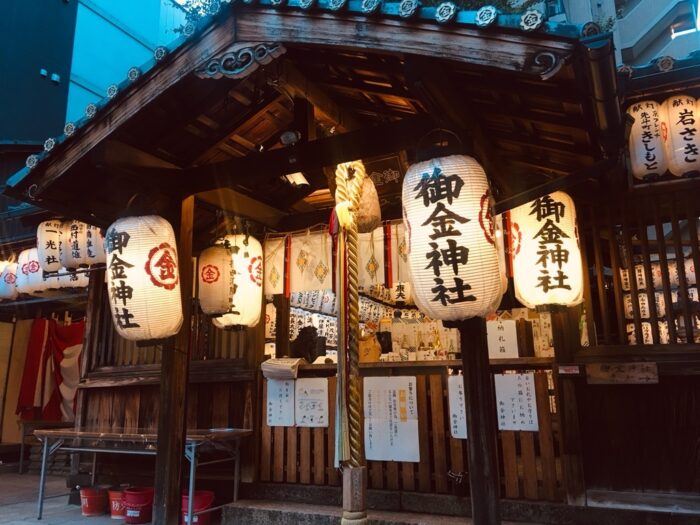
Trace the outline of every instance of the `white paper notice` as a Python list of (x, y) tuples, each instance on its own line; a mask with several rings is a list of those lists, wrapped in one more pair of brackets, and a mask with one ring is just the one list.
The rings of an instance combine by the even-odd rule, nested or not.
[(448, 377), (448, 392), (450, 416), (450, 426), (452, 438), (467, 439), (466, 406), (464, 392), (464, 379), (462, 375)]
[(296, 380), (295, 395), (295, 415), (296, 425), (300, 427), (327, 427), (329, 415), (328, 412), (328, 378), (302, 378)]
[(295, 390), (294, 380), (281, 380), (267, 379), (267, 422), (268, 426), (294, 426), (295, 422), (294, 398)]
[(366, 458), (370, 460), (387, 461), (420, 462), (416, 389), (416, 377), (365, 377), (364, 382), (364, 429)]
[(493, 359), (504, 358), (519, 358), (518, 350), (516, 320), (494, 320), (492, 321), (487, 321), (487, 337), (489, 358)]
[(534, 373), (525, 374), (494, 374), (498, 416), (498, 430), (529, 431), (539, 431), (534, 380)]

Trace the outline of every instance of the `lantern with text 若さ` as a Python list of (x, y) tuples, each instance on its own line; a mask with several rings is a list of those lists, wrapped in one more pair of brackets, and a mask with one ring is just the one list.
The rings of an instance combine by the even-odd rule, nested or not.
[(576, 211), (573, 201), (569, 195), (563, 192), (554, 192), (514, 209), (510, 213), (511, 235), (511, 247), (515, 293), (517, 298), (521, 303), (530, 308), (547, 305), (575, 306), (583, 301), (583, 270), (576, 221)]
[(18, 263), (14, 262), (7, 262), (0, 274), (0, 299), (5, 300), (13, 300), (17, 298), (18, 292), (16, 285), (16, 276)]
[(201, 309), (206, 315), (221, 315), (230, 311), (234, 292), (234, 272), (232, 254), (230, 250), (223, 245), (210, 246), (202, 251), (198, 259), (198, 297)]
[(695, 97), (684, 95), (676, 95), (665, 100), (663, 106), (668, 124), (668, 137), (666, 143), (666, 152), (669, 170), (674, 176), (681, 176), (695, 172), (700, 172), (700, 141), (696, 101)]
[(20, 253), (18, 260), (18, 265), (16, 277), (16, 285), (18, 293), (27, 294), (41, 293), (44, 289), (43, 282), (43, 273), (39, 264), (37, 247), (25, 250)]
[(475, 159), (462, 155), (452, 155), (413, 164), (406, 173), (403, 184), (402, 201), (413, 300), (420, 310), (432, 319), (455, 321), (475, 317), (484, 317), (497, 309), (506, 288), (505, 268), (500, 221), (493, 217), (491, 193), (485, 172)]
[(37, 247), (40, 266), (45, 272), (56, 272), (60, 270), (61, 266), (59, 248), (60, 244), (62, 223), (57, 219), (51, 219), (40, 223), (37, 228)]
[(629, 138), (629, 152), (631, 169), (634, 177), (641, 180), (653, 178), (663, 175), (667, 170), (668, 166), (665, 145), (668, 131), (665, 108), (653, 100), (645, 100), (631, 105), (627, 110), (627, 114), (634, 118)]
[(216, 242), (223, 244), (231, 251), (234, 274), (234, 293), (232, 297), (229, 312), (213, 319), (213, 324), (219, 328), (229, 328), (235, 326), (242, 326), (255, 327), (259, 322), (262, 314), (263, 252), (261, 243), (256, 239), (248, 235), (238, 234), (234, 235), (228, 235)]
[(182, 301), (180, 293), (179, 264), (174, 233), (170, 224), (162, 217), (151, 215), (121, 218), (111, 225), (105, 234), (105, 242), (107, 258), (107, 282), (110, 306), (115, 328), (119, 335), (128, 340), (140, 341), (159, 340), (175, 335), (183, 323)]

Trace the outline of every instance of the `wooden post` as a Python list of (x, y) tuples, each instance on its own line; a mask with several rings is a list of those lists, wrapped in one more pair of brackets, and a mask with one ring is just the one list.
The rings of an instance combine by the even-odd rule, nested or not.
[(560, 430), (559, 434), (564, 487), (567, 501), (571, 505), (583, 506), (586, 502), (585, 482), (583, 468), (581, 439), (574, 378), (560, 375), (558, 371), (560, 364), (569, 364), (573, 362), (576, 349), (580, 347), (577, 319), (573, 318), (580, 309), (552, 306), (551, 310), (553, 339), (555, 358), (554, 374), (556, 382), (557, 406), (560, 422)]
[(273, 296), (273, 303), (276, 309), (276, 326), (275, 349), (275, 357), (289, 356), (289, 325), (290, 303), (289, 299), (283, 294), (277, 294)]
[(473, 523), (481, 525), (500, 525), (501, 521), (499, 504), (500, 490), (497, 449), (497, 425), (494, 381), (490, 370), (485, 320), (481, 318), (472, 318), (463, 321), (455, 322), (442, 322), (446, 327), (459, 329), (461, 353), (462, 357), (468, 438), (469, 472)]
[(154, 523), (158, 525), (178, 525), (180, 517), (182, 468), (186, 427), (187, 385), (188, 380), (191, 324), (193, 270), (191, 261), (192, 251), (194, 208), (195, 197), (190, 195), (181, 202), (180, 233), (178, 251), (181, 291), (184, 321), (180, 332), (163, 344), (160, 383), (160, 397), (155, 482), (154, 509)]

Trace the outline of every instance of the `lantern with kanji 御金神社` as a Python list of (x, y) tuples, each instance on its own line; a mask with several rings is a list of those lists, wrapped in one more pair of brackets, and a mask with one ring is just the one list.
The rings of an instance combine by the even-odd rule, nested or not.
[(563, 192), (554, 192), (510, 211), (511, 236), (511, 247), (515, 293), (518, 300), (529, 308), (547, 305), (573, 306), (579, 304), (583, 298), (583, 270), (576, 221), (576, 211), (573, 201), (569, 195)]
[(225, 245), (214, 245), (202, 251), (198, 259), (198, 297), (201, 309), (206, 315), (221, 315), (230, 311), (232, 306), (232, 299), (234, 292), (234, 272), (232, 252)]
[(666, 141), (666, 154), (669, 170), (672, 174), (679, 177), (687, 174), (700, 172), (700, 131), (695, 98), (688, 95), (675, 95), (664, 100), (663, 107), (668, 125), (668, 137)]
[(629, 137), (629, 146), (630, 166), (634, 177), (641, 180), (645, 180), (663, 175), (668, 169), (666, 146), (668, 128), (666, 120), (666, 111), (661, 105), (651, 99), (633, 104), (627, 108), (627, 114), (634, 118)]
[(182, 301), (180, 293), (179, 265), (174, 232), (169, 222), (157, 215), (127, 217), (119, 219), (108, 228), (105, 237), (107, 261), (107, 281), (110, 307), (116, 331), (125, 339), (137, 341), (160, 340), (176, 334), (183, 323)]
[(37, 246), (39, 262), (42, 269), (46, 272), (58, 272), (61, 268), (60, 255), (59, 250), (62, 224), (60, 220), (56, 219), (51, 219), (40, 223), (37, 228)]
[(409, 168), (403, 182), (402, 202), (413, 299), (420, 310), (434, 320), (455, 321), (476, 317), (484, 317), (497, 309), (506, 288), (505, 268), (500, 221), (493, 217), (491, 193), (485, 172), (475, 159), (462, 155), (451, 155), (417, 163)]
[(219, 328), (230, 328), (236, 326), (254, 327), (259, 323), (262, 311), (263, 286), (263, 252), (261, 243), (256, 239), (248, 235), (242, 234), (236, 234), (226, 236), (216, 242), (227, 247), (232, 252), (232, 261), (234, 272), (234, 289), (229, 312), (219, 317), (213, 318), (213, 324)]

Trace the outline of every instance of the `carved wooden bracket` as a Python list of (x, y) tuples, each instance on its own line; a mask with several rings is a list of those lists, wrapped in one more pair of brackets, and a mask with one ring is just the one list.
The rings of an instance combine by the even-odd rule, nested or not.
[(216, 56), (208, 60), (204, 67), (194, 70), (197, 76), (204, 79), (218, 79), (224, 77), (235, 79), (246, 77), (262, 66), (268, 64), (287, 51), (280, 43), (262, 42), (237, 42)]

